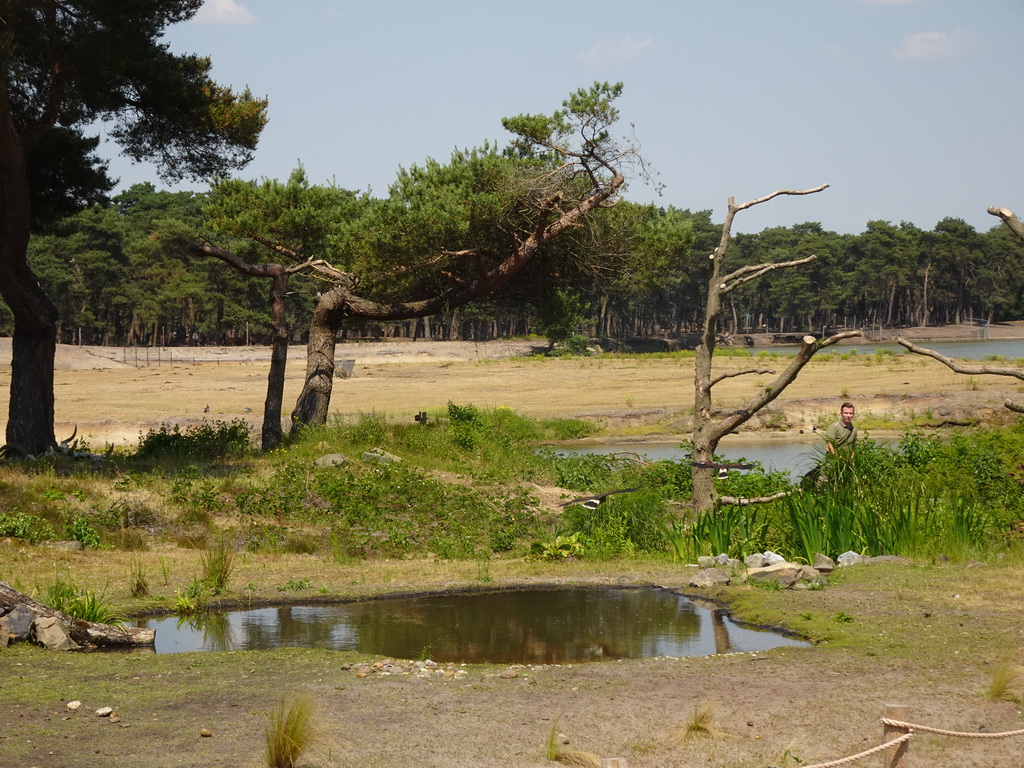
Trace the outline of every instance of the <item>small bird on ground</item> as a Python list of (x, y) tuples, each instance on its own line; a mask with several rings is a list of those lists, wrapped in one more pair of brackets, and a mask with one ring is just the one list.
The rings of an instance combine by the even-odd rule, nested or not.
[(639, 490), (638, 488), (629, 488), (610, 491), (603, 494), (573, 499), (560, 504), (560, 506), (565, 507), (578, 504), (591, 511), (596, 509), (610, 496), (614, 494), (633, 492)]
[(204, 409), (204, 413), (209, 413), (210, 411), (210, 406), (207, 404)]

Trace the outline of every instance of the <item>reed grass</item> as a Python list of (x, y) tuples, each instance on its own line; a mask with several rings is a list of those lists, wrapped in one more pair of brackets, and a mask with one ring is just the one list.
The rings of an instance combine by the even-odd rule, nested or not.
[(695, 705), (692, 713), (674, 735), (673, 741), (677, 743), (685, 742), (697, 738), (705, 738), (715, 740), (726, 738), (729, 734), (718, 726), (716, 722), (716, 712), (713, 706), (706, 702), (701, 702)]
[(318, 738), (317, 729), (314, 721), (315, 707), (312, 697), (306, 694), (295, 695), (290, 703), (283, 698), (271, 712), (265, 738), (266, 751), (265, 755), (267, 768), (294, 768), (301, 756), (313, 746)]

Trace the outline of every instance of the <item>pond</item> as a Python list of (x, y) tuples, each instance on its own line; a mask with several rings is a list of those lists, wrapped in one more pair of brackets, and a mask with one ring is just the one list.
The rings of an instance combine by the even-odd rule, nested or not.
[[(822, 439), (813, 438), (809, 441), (769, 438), (731, 436), (719, 445), (716, 454), (728, 462), (740, 461), (761, 462), (766, 471), (788, 471), (794, 481), (815, 467), (820, 459), (823, 449)], [(571, 445), (558, 445), (555, 450), (559, 455), (633, 453), (652, 461), (667, 460), (682, 460), (689, 455), (677, 440), (676, 442), (611, 442), (603, 443), (593, 442)]]
[(172, 617), (140, 620), (137, 625), (156, 629), (156, 653), (202, 651), (257, 650), (290, 647), (346, 650), (401, 659), (429, 658), (446, 662), (540, 664), (657, 657), (703, 656), (742, 651), (761, 651), (783, 646), (809, 646), (806, 642), (769, 631), (741, 626), (720, 610), (703, 606), (664, 588), (562, 588), (500, 591), (385, 598), (338, 604), (281, 606), (207, 614), (195, 620)]

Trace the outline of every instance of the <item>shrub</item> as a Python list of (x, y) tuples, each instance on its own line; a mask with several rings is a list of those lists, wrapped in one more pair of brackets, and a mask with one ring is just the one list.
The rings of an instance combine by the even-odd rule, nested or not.
[(150, 429), (145, 436), (141, 436), (134, 457), (142, 459), (154, 459), (167, 457), (211, 460), (242, 456), (250, 451), (252, 443), (251, 429), (247, 423), (240, 419), (234, 419), (230, 422), (218, 421), (210, 423), (206, 422), (181, 430), (178, 425), (161, 424), (157, 430)]
[(33, 544), (37, 544), (43, 541), (53, 540), (57, 538), (56, 534), (52, 526), (44, 520), (36, 516), (18, 512), (12, 512), (5, 514), (0, 514), (0, 536), (7, 536), (26, 540)]

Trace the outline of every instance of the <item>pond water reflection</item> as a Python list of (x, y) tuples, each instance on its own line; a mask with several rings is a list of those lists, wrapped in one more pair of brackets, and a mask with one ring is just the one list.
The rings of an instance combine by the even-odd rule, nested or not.
[(410, 659), (426, 656), (437, 660), (473, 663), (564, 663), (626, 658), (700, 656), (739, 651), (760, 651), (782, 646), (807, 646), (805, 642), (771, 632), (739, 626), (723, 612), (702, 607), (687, 598), (663, 589), (631, 588), (578, 588), (510, 591), (378, 599), (352, 603), (303, 606), (284, 606), (210, 614), (195, 622), (169, 618), (142, 620), (138, 625), (156, 629), (156, 653), (172, 653), (208, 650), (256, 650), (286, 647), (325, 648)]

